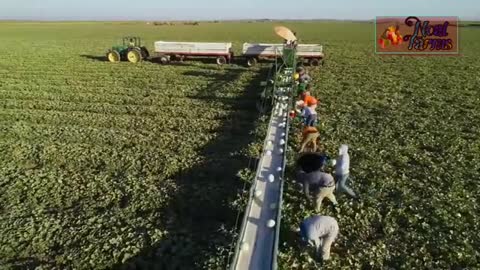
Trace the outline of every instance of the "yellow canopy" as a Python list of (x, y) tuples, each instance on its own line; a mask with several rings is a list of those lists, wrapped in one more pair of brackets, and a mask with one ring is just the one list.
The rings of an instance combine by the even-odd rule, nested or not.
[(278, 26), (274, 28), (274, 29), (277, 35), (281, 37), (286, 40), (291, 41), (296, 41), (297, 39), (291, 30), (283, 26)]

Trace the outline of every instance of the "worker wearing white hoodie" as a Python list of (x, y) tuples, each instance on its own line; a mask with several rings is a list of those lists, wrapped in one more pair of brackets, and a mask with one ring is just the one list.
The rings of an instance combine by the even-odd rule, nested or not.
[(358, 197), (352, 189), (347, 186), (347, 183), (349, 175), (349, 168), (350, 160), (348, 152), (348, 146), (346, 145), (341, 145), (339, 149), (339, 155), (337, 159), (335, 172), (337, 189), (338, 192), (343, 192), (354, 198), (358, 198)]

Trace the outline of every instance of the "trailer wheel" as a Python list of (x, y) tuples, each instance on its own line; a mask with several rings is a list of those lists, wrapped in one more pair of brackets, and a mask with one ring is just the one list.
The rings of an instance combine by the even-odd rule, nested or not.
[(314, 67), (312, 66), (319, 66), (320, 62), (320, 60), (316, 58), (312, 58), (312, 60), (311, 58), (309, 62), (310, 66)]
[(251, 67), (255, 66), (258, 62), (258, 60), (254, 57), (250, 57), (252, 58), (248, 58), (247, 61), (247, 66), (250, 67)]
[(169, 60), (166, 56), (161, 56), (160, 59), (160, 63), (162, 64), (166, 64), (170, 61)]
[(223, 65), (227, 63), (227, 61), (225, 57), (223, 56), (221, 56), (216, 59), (216, 63), (219, 65)]

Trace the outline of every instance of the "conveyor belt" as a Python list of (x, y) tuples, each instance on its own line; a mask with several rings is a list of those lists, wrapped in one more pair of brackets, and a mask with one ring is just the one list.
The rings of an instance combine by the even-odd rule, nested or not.
[(263, 152), (258, 165), (256, 175), (251, 188), (250, 195), (240, 233), (234, 260), (231, 268), (237, 270), (263, 270), (276, 269), (276, 262), (278, 243), (279, 227), (281, 216), (281, 212), (283, 185), (283, 178), (285, 166), (288, 136), (289, 120), (288, 116), (290, 100), (290, 95), (292, 88), (291, 77), (292, 79), (292, 69), (283, 69), (281, 72), (285, 82), (290, 86), (286, 87), (277, 87), (274, 89), (275, 97), (275, 104), (271, 114), (267, 133), (264, 144)]

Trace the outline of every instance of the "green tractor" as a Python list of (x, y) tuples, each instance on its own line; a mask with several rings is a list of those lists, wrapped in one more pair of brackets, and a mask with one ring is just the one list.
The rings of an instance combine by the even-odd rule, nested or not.
[(107, 59), (111, 62), (118, 62), (127, 60), (133, 63), (137, 63), (149, 57), (149, 53), (146, 47), (142, 46), (140, 37), (123, 37), (123, 45), (117, 45), (112, 47), (112, 49), (108, 50), (107, 55)]

